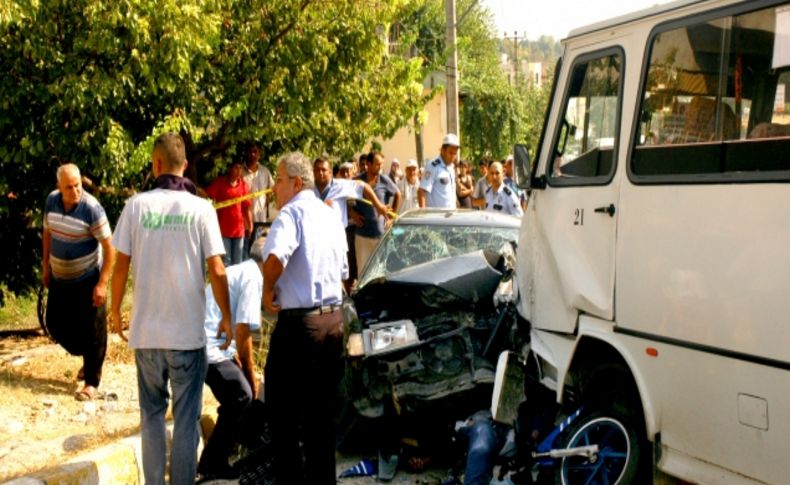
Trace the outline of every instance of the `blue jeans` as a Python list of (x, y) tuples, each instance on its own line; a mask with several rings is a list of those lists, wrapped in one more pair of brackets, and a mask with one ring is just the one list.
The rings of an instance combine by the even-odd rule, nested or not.
[(491, 481), (495, 458), (504, 443), (504, 434), (500, 426), (493, 422), (489, 411), (481, 411), (472, 415), (468, 420), (469, 424), (459, 432), (468, 439), (468, 451), (464, 476), (464, 485), (487, 485)]
[(207, 370), (207, 358), (205, 348), (195, 350), (135, 349), (141, 422), (142, 452), (145, 483), (151, 485), (165, 484), (166, 439), (165, 416), (169, 401), (168, 379), (172, 388), (174, 429), (173, 433), (170, 462), (170, 483), (177, 485), (194, 483), (196, 472), (196, 456), (199, 437), (198, 422), (201, 413), (203, 385)]
[(221, 237), (222, 238), (226, 255), (223, 258), (223, 263), (227, 266), (241, 263), (244, 244), (244, 237), (234, 238)]

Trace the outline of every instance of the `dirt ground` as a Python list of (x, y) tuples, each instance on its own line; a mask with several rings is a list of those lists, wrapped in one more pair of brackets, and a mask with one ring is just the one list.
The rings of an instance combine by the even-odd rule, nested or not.
[[(72, 356), (49, 339), (31, 331), (20, 334), (0, 335), (0, 482), (41, 470), (64, 462), (73, 457), (119, 439), (139, 432), (139, 409), (137, 401), (136, 375), (132, 355), (124, 343), (116, 335), (111, 335), (100, 389), (102, 397), (92, 402), (75, 401), (74, 394), (82, 386), (75, 378), (82, 359)], [(399, 484), (440, 484), (447, 475), (447, 470), (435, 467), (417, 474), (400, 471), (390, 483)], [(338, 454), (338, 473), (355, 464), (364, 456), (375, 454), (375, 450), (356, 451)], [(338, 484), (363, 485), (378, 483), (374, 477), (359, 477), (339, 480)], [(204, 388), (204, 412), (214, 412), (217, 404), (209, 390)]]
[(139, 431), (139, 414), (134, 363), (130, 351), (115, 335), (110, 338), (100, 391), (103, 398), (90, 402), (79, 402), (73, 397), (83, 384), (75, 379), (83, 359), (71, 355), (47, 338), (29, 333), (23, 336), (5, 336), (0, 338), (0, 481), (39, 470), (65, 461), (71, 457)]

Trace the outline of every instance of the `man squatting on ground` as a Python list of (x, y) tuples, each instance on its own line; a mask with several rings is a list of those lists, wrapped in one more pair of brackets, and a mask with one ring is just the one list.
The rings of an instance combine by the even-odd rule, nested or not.
[(211, 285), (207, 286), (205, 292), (206, 301), (204, 326), (207, 341), (208, 367), (206, 383), (220, 404), (216, 424), (202, 452), (198, 466), (198, 471), (202, 477), (225, 478), (236, 478), (238, 474), (229, 465), (228, 460), (239, 438), (241, 418), (258, 393), (258, 381), (255, 377), (251, 331), (259, 331), (261, 324), (261, 307), (263, 288), (263, 267), (261, 256), (265, 238), (260, 238), (252, 244), (250, 252), (251, 259), (226, 268), (230, 300), (231, 320), (234, 336), (232, 345), (223, 349), (224, 337), (216, 338), (222, 315), (214, 297)]
[(78, 375), (79, 380), (84, 378), (85, 386), (74, 396), (79, 400), (91, 400), (96, 396), (101, 377), (107, 341), (106, 308), (106, 290), (114, 260), (115, 251), (111, 245), (111, 229), (104, 210), (97, 200), (91, 195), (83, 192), (79, 169), (73, 164), (64, 164), (57, 169), (57, 189), (49, 194), (45, 204), (43, 226), (43, 285), (49, 288), (47, 305), (46, 326), (53, 339), (71, 354), (83, 356), (83, 366)]
[[(283, 156), (278, 162), (274, 191), (280, 213), (273, 223), (263, 250), (264, 272), (264, 305), (267, 310), (278, 314), (278, 320), (271, 338), (265, 373), (265, 395), (270, 417), (274, 470), (278, 483), (319, 485), (336, 483), (334, 419), (337, 389), (342, 371), (341, 353), (342, 349), (342, 280), (347, 277), (346, 241), (344, 229), (337, 215), (315, 195), (313, 170), (309, 159), (297, 152)], [(304, 464), (301, 457), (300, 435), (304, 446)]]
[(156, 485), (165, 483), (166, 438), (165, 419), (169, 399), (168, 380), (172, 388), (174, 427), (170, 460), (170, 482), (177, 485), (194, 483), (196, 472), (196, 458), (199, 436), (197, 423), (201, 412), (202, 392), (207, 370), (206, 338), (203, 326), (205, 305), (204, 288), (204, 264), (205, 260), (214, 296), (222, 314), (217, 335), (224, 333), (227, 347), (232, 336), (227, 278), (222, 260), (224, 249), (216, 214), (210, 202), (195, 196), (196, 188), (183, 174), (187, 165), (184, 142), (177, 133), (168, 133), (156, 138), (152, 154), (152, 166), (157, 188), (136, 195), (128, 200), (118, 221), (113, 243), (118, 252), (112, 283), (111, 326), (124, 339), (120, 311), (130, 266), (133, 270), (134, 288), (129, 344), (134, 351), (137, 371), (141, 426), (144, 483)]

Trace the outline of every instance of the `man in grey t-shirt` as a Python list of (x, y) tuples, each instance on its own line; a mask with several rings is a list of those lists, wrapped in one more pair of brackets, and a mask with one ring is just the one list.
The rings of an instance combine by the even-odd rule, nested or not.
[(204, 261), (207, 265), (215, 299), (222, 313), (218, 334), (224, 334), (228, 346), (232, 337), (227, 277), (221, 257), (224, 253), (216, 212), (208, 201), (198, 198), (194, 184), (182, 176), (187, 165), (183, 139), (178, 134), (168, 133), (156, 139), (152, 155), (153, 172), (156, 177), (156, 189), (136, 195), (128, 200), (118, 221), (113, 239), (117, 257), (112, 280), (111, 323), (113, 330), (125, 338), (121, 324), (120, 310), (131, 265), (134, 275), (134, 290), (129, 345), (134, 349), (138, 380), (144, 477), (146, 483), (165, 484), (165, 459), (166, 455), (165, 416), (168, 406), (168, 380), (172, 386), (174, 427), (170, 460), (170, 481), (174, 484), (193, 484), (196, 476), (196, 454), (199, 437), (197, 423), (201, 410), (203, 384), (207, 372), (206, 339), (203, 327), (204, 299)]

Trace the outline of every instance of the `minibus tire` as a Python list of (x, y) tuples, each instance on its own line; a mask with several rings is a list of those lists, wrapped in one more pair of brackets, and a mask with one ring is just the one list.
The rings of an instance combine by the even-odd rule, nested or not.
[[(592, 462), (583, 457), (567, 457), (559, 459), (555, 471), (555, 484), (560, 485), (596, 484), (625, 485), (632, 483), (636, 478), (643, 450), (642, 443), (630, 419), (611, 411), (599, 411), (581, 417), (571, 424), (562, 436), (559, 448), (567, 448), (595, 444), (599, 444), (599, 452), (596, 460)], [(606, 441), (595, 442), (600, 438)], [(602, 479), (605, 473), (606, 480)]]

